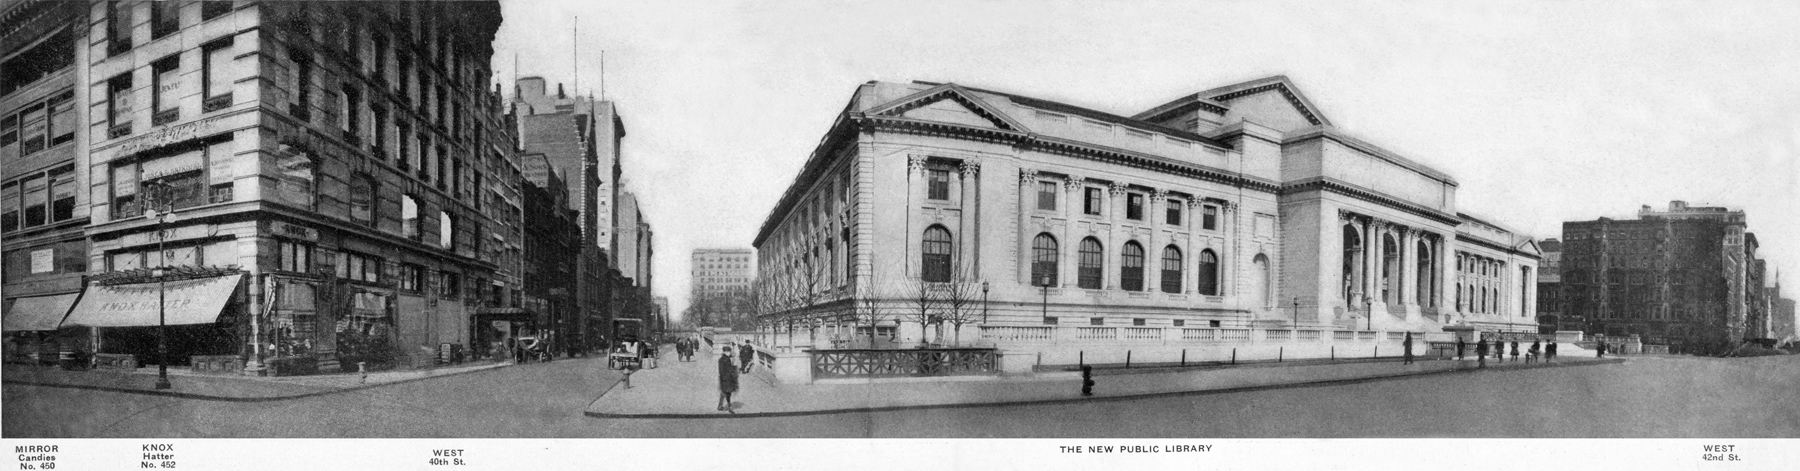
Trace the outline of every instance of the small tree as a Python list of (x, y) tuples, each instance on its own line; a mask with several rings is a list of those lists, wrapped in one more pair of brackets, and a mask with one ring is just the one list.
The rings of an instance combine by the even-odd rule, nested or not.
[(975, 276), (974, 271), (965, 265), (956, 270), (948, 282), (938, 283), (937, 289), (942, 309), (941, 322), (947, 322), (953, 325), (955, 344), (960, 346), (960, 334), (962, 326), (976, 321), (980, 316), (978, 299), (982, 296), (983, 283)]
[(920, 344), (926, 344), (931, 326), (942, 322), (941, 314), (943, 301), (942, 291), (941, 287), (944, 283), (926, 281), (922, 276), (911, 280), (906, 291), (911, 306), (906, 313), (906, 318), (919, 323), (921, 327), (921, 333)]

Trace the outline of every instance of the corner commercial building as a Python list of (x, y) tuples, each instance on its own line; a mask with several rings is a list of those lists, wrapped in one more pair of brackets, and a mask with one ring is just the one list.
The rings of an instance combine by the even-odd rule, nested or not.
[(164, 313), (170, 325), (169, 363), (217, 372), (300, 373), (342, 368), (424, 365), (459, 349), (482, 354), (487, 317), (521, 306), (523, 227), (517, 155), (499, 94), (487, 90), (492, 41), (501, 17), (497, 2), (351, 2), (83, 2), (76, 30), (87, 34), (76, 49), (77, 108), (88, 113), (77, 132), (87, 143), (74, 158), (81, 194), (87, 195), (86, 264), (92, 276), (62, 326), (88, 329), (87, 345), (110, 367), (157, 360), (155, 327)]
[(899, 329), (902, 343), (951, 339), (958, 317), (974, 330), (959, 335), (1011, 348), (1047, 351), (1078, 343), (1121, 345), (1158, 339), (1223, 343), (1330, 339), (1337, 336), (1398, 341), (1407, 332), (1535, 332), (1537, 247), (1532, 239), (1457, 210), (1457, 182), (1448, 175), (1342, 132), (1286, 78), (1277, 76), (1206, 90), (1128, 117), (1030, 97), (942, 83), (869, 82), (858, 89), (763, 224), (754, 241), (764, 319), (774, 325), (813, 329), (822, 324), (870, 323), (866, 300), (897, 313), (919, 310), (910, 291), (959, 292), (968, 307), (924, 309), (929, 316), (895, 315), (875, 322), (883, 327), (911, 321), (915, 327)]

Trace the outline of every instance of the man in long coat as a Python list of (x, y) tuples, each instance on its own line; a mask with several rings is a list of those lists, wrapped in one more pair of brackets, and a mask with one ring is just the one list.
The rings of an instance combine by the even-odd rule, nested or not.
[(732, 348), (727, 345), (723, 349), (717, 361), (719, 385), (720, 392), (718, 410), (730, 413), (735, 413), (732, 407), (732, 396), (738, 389), (738, 369), (732, 357)]
[(1407, 332), (1403, 343), (1404, 349), (1404, 364), (1413, 364), (1413, 339), (1411, 333)]
[(1464, 340), (1459, 336), (1457, 340), (1456, 349), (1457, 360), (1463, 360), (1465, 357), (1466, 344)]
[(1485, 368), (1485, 360), (1489, 352), (1488, 344), (1486, 339), (1478, 339), (1476, 348), (1476, 352), (1478, 357), (1478, 368)]

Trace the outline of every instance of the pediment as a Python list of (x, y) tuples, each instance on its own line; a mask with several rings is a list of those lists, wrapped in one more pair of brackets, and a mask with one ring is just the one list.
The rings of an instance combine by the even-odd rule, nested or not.
[(1198, 96), (1229, 105), (1232, 114), (1250, 117), (1254, 120), (1281, 129), (1285, 132), (1311, 126), (1332, 125), (1317, 108), (1286, 76), (1274, 76), (1218, 88), (1202, 92)]
[(1024, 132), (1031, 132), (1020, 123), (966, 89), (954, 84), (942, 84), (870, 109), (867, 114), (871, 116), (899, 117), (916, 120), (949, 123), (975, 127)]

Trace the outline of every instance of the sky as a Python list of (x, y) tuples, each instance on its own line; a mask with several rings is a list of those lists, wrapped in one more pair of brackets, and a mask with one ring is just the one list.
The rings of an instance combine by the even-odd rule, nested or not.
[(1452, 175), (1459, 181), (1457, 209), (1538, 238), (1560, 237), (1561, 221), (1634, 217), (1641, 204), (1663, 209), (1671, 200), (1743, 209), (1771, 268), (1800, 277), (1800, 1), (1679, 2), (1568, 2), (968, 1), (844, 2), (503, 0), (504, 21), (495, 45), (495, 81), (509, 90), (514, 76), (542, 76), (615, 101), (625, 122), (623, 170), (655, 232), (654, 292), (669, 297), (676, 316), (687, 306), (689, 253), (697, 247), (749, 247), (762, 222), (859, 84), (872, 80), (952, 82), (1129, 115), (1200, 90), (1272, 75), (1287, 75), (1340, 130)]

